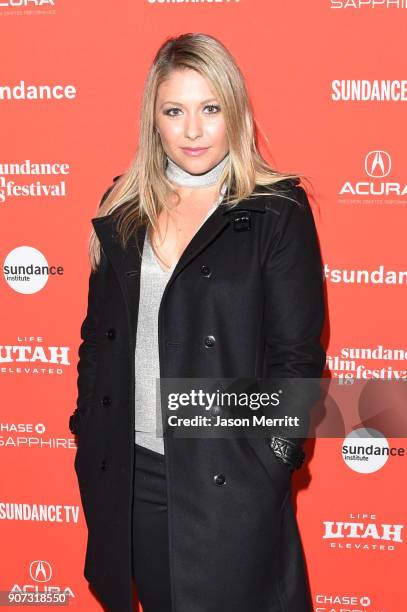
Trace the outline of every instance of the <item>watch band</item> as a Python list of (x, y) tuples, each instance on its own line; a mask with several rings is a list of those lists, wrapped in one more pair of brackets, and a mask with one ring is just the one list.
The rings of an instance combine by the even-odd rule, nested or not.
[(275, 436), (267, 439), (268, 443), (278, 458), (288, 465), (294, 470), (300, 468), (303, 463), (305, 458), (305, 454), (303, 450), (300, 446), (288, 439), (279, 436)]

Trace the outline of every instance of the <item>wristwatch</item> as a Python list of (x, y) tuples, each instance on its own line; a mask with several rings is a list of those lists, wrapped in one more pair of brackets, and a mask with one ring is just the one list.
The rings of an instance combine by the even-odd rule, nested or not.
[(291, 467), (292, 470), (300, 468), (303, 463), (305, 458), (305, 454), (303, 450), (300, 446), (288, 439), (277, 436), (270, 438), (266, 438), (269, 445), (278, 458), (286, 464)]

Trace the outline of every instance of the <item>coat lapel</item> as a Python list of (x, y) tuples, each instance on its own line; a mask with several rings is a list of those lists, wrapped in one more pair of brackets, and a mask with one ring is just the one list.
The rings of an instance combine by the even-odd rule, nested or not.
[[(90, 219), (105, 254), (111, 263), (115, 272), (128, 308), (129, 324), (133, 332), (133, 343), (135, 340), (140, 283), (141, 256), (143, 248), (146, 230), (145, 226), (140, 227), (135, 235), (130, 238), (126, 249), (122, 248), (113, 215), (106, 215)], [(162, 301), (174, 281), (181, 271), (219, 236), (232, 221), (236, 210), (236, 215), (244, 211), (250, 211), (265, 212), (264, 198), (256, 198), (249, 200), (242, 200), (232, 210), (224, 204), (219, 204), (216, 210), (212, 213), (195, 234), (183, 252), (166, 285), (162, 297)]]

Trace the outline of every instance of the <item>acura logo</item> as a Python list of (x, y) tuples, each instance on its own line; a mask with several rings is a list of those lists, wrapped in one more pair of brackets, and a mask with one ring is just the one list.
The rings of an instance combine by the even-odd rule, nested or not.
[[(386, 151), (380, 150), (373, 150), (366, 154), (364, 160), (364, 167), (366, 175), (359, 180), (346, 180), (339, 189), (339, 196), (355, 196), (360, 197), (369, 196), (371, 203), (383, 203), (386, 201), (393, 204), (398, 201), (394, 198), (407, 197), (407, 183), (396, 180), (389, 180), (388, 176), (392, 171), (392, 160), (390, 156)], [(357, 204), (363, 201), (359, 199), (353, 201)], [(350, 202), (353, 200), (340, 200), (340, 202)], [(391, 200), (384, 200), (387, 198), (391, 198)]]
[(47, 582), (52, 578), (52, 572), (51, 565), (46, 561), (41, 560), (31, 561), (30, 568), (30, 576), (33, 581), (40, 582)]
[(367, 154), (365, 158), (365, 170), (368, 176), (375, 178), (382, 178), (388, 176), (391, 170), (391, 160), (390, 156), (387, 152), (378, 150), (376, 151), (372, 151)]

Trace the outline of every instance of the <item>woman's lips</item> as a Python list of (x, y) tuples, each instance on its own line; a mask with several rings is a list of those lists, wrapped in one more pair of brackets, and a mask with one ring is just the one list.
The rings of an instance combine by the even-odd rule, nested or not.
[(188, 155), (194, 156), (198, 156), (202, 154), (207, 150), (208, 150), (208, 147), (203, 147), (201, 148), (182, 148), (183, 152), (187, 154)]

